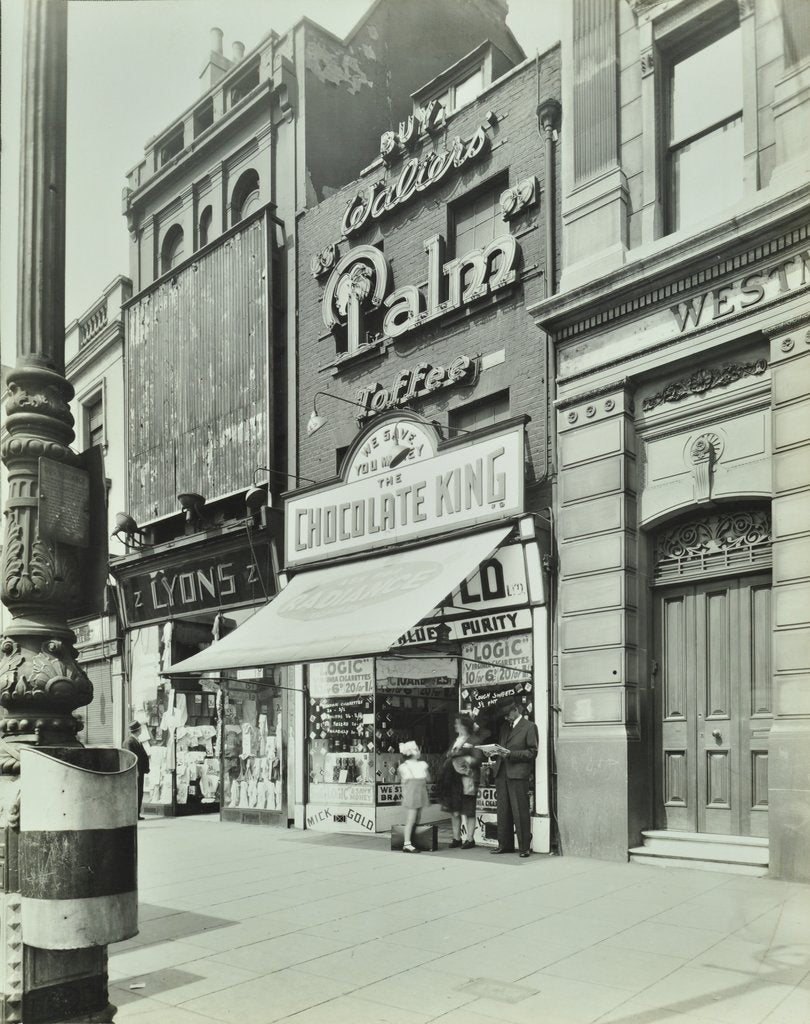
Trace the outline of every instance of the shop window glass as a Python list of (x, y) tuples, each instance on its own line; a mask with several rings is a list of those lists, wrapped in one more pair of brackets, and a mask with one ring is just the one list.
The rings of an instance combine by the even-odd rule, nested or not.
[[(533, 661), (531, 633), (515, 633), (462, 645), (460, 694), (462, 710), (473, 717), (484, 742), (498, 742), (503, 724), (504, 705), (516, 697), (521, 702), (524, 716), (534, 722)], [(482, 766), (477, 805), (478, 817), (486, 824), (493, 825), (497, 807), (495, 787), (494, 764), (489, 758)], [(533, 788), (530, 798), (533, 806)]]
[(374, 680), (373, 659), (365, 658), (315, 664), (309, 667), (309, 736), (308, 769), (310, 817), (318, 815), (318, 806), (330, 810), (330, 815), (334, 814), (333, 806), (360, 808), (363, 820), (370, 823), (373, 831), (374, 783)]
[(375, 718), (377, 801), (379, 806), (398, 805), (401, 799), (398, 770), (403, 757), (399, 752), (399, 743), (415, 740), (429, 769), (431, 781), (428, 787), (429, 797), (434, 797), (446, 753), (455, 738), (454, 721), (459, 709), (458, 694), (458, 662), (452, 658), (408, 658), (404, 650), (402, 658), (377, 658), (376, 683), (376, 714)]
[[(429, 794), (434, 804), (446, 754), (455, 739), (455, 720), (460, 710), (473, 716), (483, 743), (499, 740), (506, 702), (517, 695), (529, 720), (534, 720), (531, 633), (516, 633), (462, 644), (462, 658), (409, 654), (405, 646), (401, 656), (341, 660), (309, 666), (307, 827), (332, 831), (387, 831), (401, 820), (400, 743), (415, 739), (430, 770)], [(488, 835), (495, 828), (494, 764), (483, 763), (477, 813)], [(445, 816), (436, 803), (424, 820)]]
[(145, 701), (140, 719), (147, 718), (150, 762), (150, 774), (145, 778), (144, 803), (170, 806), (174, 802), (181, 813), (212, 811), (218, 810), (220, 773), (220, 762), (217, 747), (217, 697), (214, 684), (186, 683), (179, 682), (175, 685), (158, 686), (155, 699)]
[(740, 29), (736, 28), (701, 49), (672, 61), (669, 79), (669, 126), (670, 230), (678, 230), (709, 217), (716, 211), (734, 204), (742, 195), (743, 180), (742, 59)]
[(271, 677), (264, 676), (253, 680), (229, 680), (223, 683), (223, 724), (222, 748), (224, 792), (223, 808), (238, 809), (242, 818), (246, 812), (281, 811), (283, 799), (282, 742), (283, 720), (282, 692)]

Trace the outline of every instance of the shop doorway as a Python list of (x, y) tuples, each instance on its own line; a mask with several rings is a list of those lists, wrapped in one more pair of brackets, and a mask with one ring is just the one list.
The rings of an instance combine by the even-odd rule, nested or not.
[(655, 715), (657, 730), (656, 828), (736, 836), (768, 836), (768, 738), (771, 722), (771, 580), (768, 572), (709, 580), (658, 590), (655, 597), (655, 655), (659, 668), (655, 689)]

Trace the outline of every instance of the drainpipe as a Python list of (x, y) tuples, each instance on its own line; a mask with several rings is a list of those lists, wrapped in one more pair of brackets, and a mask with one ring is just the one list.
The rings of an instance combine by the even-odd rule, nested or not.
[[(557, 506), (557, 438), (555, 404), (556, 398), (556, 352), (553, 340), (547, 331), (545, 337), (547, 396), (547, 476), (551, 484), (551, 505), (549, 509), (550, 553), (547, 569), (548, 574), (550, 678), (549, 683), (549, 808), (553, 831), (552, 842), (556, 841), (557, 851), (561, 852), (556, 809), (557, 788), (556, 741), (558, 730), (559, 694), (558, 623), (557, 618), (557, 555), (554, 525)], [(556, 99), (548, 98), (537, 105), (538, 130), (543, 138), (545, 182), (544, 211), (544, 233), (545, 293), (547, 298), (554, 294), (556, 287), (556, 261), (555, 242), (556, 204), (555, 147), (561, 110), (560, 104)]]
[(548, 98), (537, 105), (538, 130), (543, 137), (544, 147), (545, 190), (545, 237), (544, 241), (545, 253), (545, 262), (546, 298), (555, 292), (556, 265), (555, 246), (556, 194), (555, 167), (555, 146), (561, 110), (560, 104), (556, 99)]

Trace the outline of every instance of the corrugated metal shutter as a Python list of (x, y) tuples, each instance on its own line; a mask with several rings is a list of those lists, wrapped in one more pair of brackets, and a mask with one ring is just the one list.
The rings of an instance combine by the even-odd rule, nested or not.
[(87, 674), (94, 687), (94, 695), (91, 704), (82, 710), (85, 721), (85, 728), (78, 738), (86, 745), (112, 744), (114, 717), (112, 664), (104, 659), (83, 663), (82, 667)]

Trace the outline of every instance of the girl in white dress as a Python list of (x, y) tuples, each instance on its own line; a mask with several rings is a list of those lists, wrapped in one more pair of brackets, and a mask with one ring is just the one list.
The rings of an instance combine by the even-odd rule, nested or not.
[(429, 806), (427, 784), (430, 780), (427, 763), (421, 759), (420, 749), (414, 741), (399, 744), (400, 753), (406, 758), (397, 766), (402, 788), (402, 806), (406, 812), (403, 852), (410, 853), (419, 852), (412, 843), (413, 831), (419, 821), (422, 808)]

